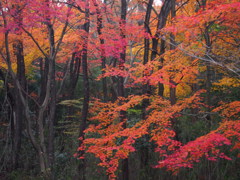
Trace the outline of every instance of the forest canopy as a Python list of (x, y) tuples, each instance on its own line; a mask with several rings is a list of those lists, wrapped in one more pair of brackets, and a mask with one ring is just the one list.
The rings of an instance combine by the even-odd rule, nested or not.
[(240, 141), (240, 33), (240, 2), (236, 0), (0, 0), (0, 151), (0, 179), (70, 179), (91, 180), (95, 179), (144, 180), (162, 179), (166, 180), (185, 179), (212, 179), (216, 180), (229, 179), (238, 179), (240, 175)]

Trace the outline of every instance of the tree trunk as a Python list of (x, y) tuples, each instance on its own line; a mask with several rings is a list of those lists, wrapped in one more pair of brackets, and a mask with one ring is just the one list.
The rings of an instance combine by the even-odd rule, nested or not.
[[(21, 101), (21, 99), (19, 99), (17, 90), (15, 87), (15, 108), (14, 106), (15, 111), (14, 122), (14, 126), (13, 153), (13, 165), (14, 169), (18, 168), (18, 164), (20, 151), (21, 147), (22, 129), (24, 116), (24, 112), (23, 105)], [(17, 75), (16, 77), (20, 83), (22, 89), (20, 90), (25, 91), (26, 91), (26, 83), (25, 70), (25, 66), (23, 52), (23, 45), (22, 41), (18, 40), (14, 42), (13, 46), (14, 52), (16, 56), (17, 62)]]
[[(158, 95), (162, 97), (163, 97), (164, 93), (164, 87), (163, 83), (158, 83)], [(160, 56), (164, 54), (165, 52), (165, 43), (166, 45), (165, 40), (161, 39), (160, 48)], [(161, 64), (158, 68), (159, 70), (163, 68), (164, 58), (162, 57), (161, 56), (160, 61)]]
[[(84, 32), (84, 42), (82, 50), (82, 62), (83, 82), (83, 92), (84, 96), (81, 121), (80, 127), (79, 136), (80, 138), (81, 136), (83, 141), (84, 139), (84, 131), (86, 128), (88, 112), (89, 104), (89, 96), (90, 98), (89, 87), (88, 68), (88, 39), (90, 26), (89, 15), (90, 17), (89, 6), (89, 1), (86, 0), (85, 3), (86, 6), (85, 11), (85, 15)], [(85, 180), (86, 178), (86, 161), (83, 159), (82, 159), (78, 167), (79, 173), (79, 180)], [(86, 153), (84, 151), (80, 151), (78, 155), (82, 156)], [(79, 146), (81, 146), (82, 142), (81, 140)]]
[[(160, 31), (166, 24), (168, 15), (169, 15), (172, 5), (172, 0), (165, 0), (160, 10), (160, 14), (159, 12), (158, 17), (157, 29), (155, 34), (152, 40), (152, 47), (151, 60), (153, 60), (158, 56), (156, 55), (161, 55), (164, 53), (165, 49), (165, 41), (163, 40), (161, 40), (160, 52), (158, 52), (158, 47), (160, 35)], [(164, 85), (162, 83), (158, 83), (158, 95), (163, 96), (164, 89)], [(163, 65), (163, 58), (160, 59), (162, 65), (158, 68), (161, 69)]]
[[(102, 14), (96, 1), (97, 0), (93, 0), (94, 6), (96, 7), (97, 19), (97, 31), (98, 33), (101, 46), (100, 48), (101, 54), (102, 76), (105, 72), (106, 64), (106, 60), (105, 45), (105, 41), (102, 36), (102, 30), (103, 26), (102, 19)], [(102, 83), (103, 97), (103, 101), (106, 102), (108, 100), (107, 95), (107, 80), (105, 76), (103, 79), (102, 77)]]
[(158, 18), (157, 29), (155, 34), (152, 40), (152, 49), (151, 60), (154, 60), (159, 53), (158, 52), (158, 43), (160, 36), (160, 30), (166, 25), (167, 19), (168, 16), (172, 6), (172, 0), (165, 0), (162, 6), (159, 15), (158, 13)]
[[(149, 25), (151, 14), (153, 2), (153, 0), (149, 0), (146, 13), (145, 18), (144, 24), (144, 28), (146, 33), (151, 34)], [(144, 53), (143, 64), (146, 65), (148, 63), (149, 59), (149, 52), (150, 42), (149, 38), (144, 38)], [(151, 87), (148, 83), (145, 85), (143, 85), (143, 92), (144, 94), (148, 93), (146, 94), (151, 94)], [(149, 76), (149, 74), (143, 74), (143, 76)]]
[[(211, 103), (212, 105), (211, 98), (211, 90), (212, 82), (211, 84), (212, 77), (211, 70), (212, 70), (210, 62), (207, 62), (205, 63), (206, 67), (206, 88), (207, 92), (206, 99), (206, 103), (208, 107), (207, 109), (209, 113), (211, 110)], [(204, 34), (206, 45), (206, 58), (208, 59), (211, 53), (211, 40), (208, 32), (209, 26), (207, 26), (205, 30)], [(206, 118), (208, 121), (210, 127), (211, 124), (210, 119), (211, 121), (211, 116), (208, 114)]]
[(56, 89), (55, 72), (55, 62), (53, 62), (53, 67), (52, 76), (51, 81), (52, 79), (51, 86), (51, 101), (49, 105), (49, 114), (48, 135), (48, 154), (49, 162), (51, 169), (51, 171), (54, 165), (54, 128), (55, 122), (56, 104)]
[[(126, 0), (121, 0), (121, 11), (120, 28), (120, 32), (121, 40), (124, 41), (126, 40), (125, 29), (126, 22), (127, 8), (127, 4)], [(122, 180), (128, 180), (129, 178), (129, 171), (128, 158), (122, 161)], [(124, 87), (124, 78), (120, 76), (118, 78), (118, 96), (123, 97), (125, 96)], [(124, 69), (124, 65), (126, 58), (126, 45), (124, 45), (122, 49), (120, 54), (119, 67), (120, 69)], [(126, 115), (126, 111), (120, 111), (120, 120), (121, 122), (125, 122), (123, 125), (123, 128), (126, 128)]]
[[(170, 81), (169, 79), (171, 85), (170, 86), (170, 99), (171, 105), (174, 105), (175, 104), (177, 99), (176, 96), (176, 86), (177, 84), (173, 81), (172, 77), (170, 77)], [(175, 48), (175, 37), (171, 32), (170, 37), (170, 50), (174, 50)], [(176, 4), (175, 0), (172, 0), (171, 15), (172, 20), (176, 15), (175, 6), (175, 2)]]
[[(149, 0), (148, 4), (147, 5), (147, 9), (144, 22), (144, 28), (146, 33), (151, 34), (149, 25), (150, 21), (153, 2), (153, 0)], [(144, 171), (147, 166), (148, 162), (148, 147), (141, 147), (140, 154), (141, 155), (140, 162), (141, 162), (140, 165), (141, 170)], [(148, 63), (149, 59), (149, 54), (150, 42), (149, 38), (144, 38), (144, 51), (143, 64), (145, 65)], [(142, 120), (145, 120), (146, 118), (146, 109), (149, 105), (149, 99), (144, 99), (142, 103)], [(144, 94), (148, 94), (148, 95), (152, 94), (151, 90), (151, 86), (147, 83), (148, 84), (143, 85), (142, 89), (142, 93)], [(144, 72), (143, 76), (148, 76), (151, 74), (145, 74)]]
[(72, 53), (72, 57), (70, 61), (70, 75), (69, 82), (70, 80), (69, 89), (70, 87), (69, 91), (69, 95), (70, 99), (73, 99), (74, 97), (75, 91), (77, 84), (79, 76), (81, 64), (81, 52), (79, 51), (80, 52), (76, 52)]

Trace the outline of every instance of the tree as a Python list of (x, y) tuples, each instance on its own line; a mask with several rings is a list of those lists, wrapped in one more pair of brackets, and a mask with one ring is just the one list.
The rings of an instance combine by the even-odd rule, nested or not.
[[(209, 161), (214, 161), (218, 158), (231, 159), (219, 151), (218, 147), (231, 144), (225, 135), (216, 130), (210, 132), (190, 142), (183, 144), (176, 140), (181, 140), (177, 137), (175, 141), (176, 132), (173, 127), (176, 120), (179, 119), (180, 114), (191, 107), (200, 109), (205, 106), (201, 102), (201, 97), (199, 91), (194, 95), (182, 100), (176, 100), (176, 86), (183, 84), (185, 79), (192, 78), (196, 78), (197, 70), (197, 63), (187, 56), (195, 57), (201, 59), (205, 59), (198, 56), (194, 56), (187, 50), (178, 45), (181, 40), (191, 45), (191, 38), (181, 39), (181, 28), (177, 31), (173, 28), (172, 24), (181, 26), (182, 27), (183, 22), (180, 18), (179, 24), (174, 22), (178, 22), (178, 15), (175, 19), (175, 9), (171, 6), (166, 4), (170, 1), (166, 1), (163, 5), (159, 16), (160, 21), (162, 16), (162, 25), (158, 25), (158, 30), (152, 41), (153, 42), (151, 64), (147, 62), (147, 44), (148, 40), (145, 39), (145, 51), (144, 66), (139, 66), (132, 68), (127, 72), (131, 74), (127, 76), (133, 79), (134, 84), (141, 83), (148, 84), (154, 86), (156, 85), (156, 81), (164, 84), (170, 86), (170, 102), (161, 98), (161, 103), (153, 94), (149, 97), (132, 95), (125, 99), (119, 98), (117, 103), (100, 103), (95, 101), (94, 104), (99, 104), (94, 107), (93, 112), (99, 112), (91, 120), (98, 121), (97, 125), (91, 125), (86, 131), (86, 133), (98, 133), (100, 137), (94, 138), (89, 138), (84, 141), (86, 152), (92, 153), (101, 160), (100, 166), (106, 167), (110, 178), (115, 178), (115, 172), (118, 166), (118, 160), (127, 158), (135, 149), (133, 144), (145, 134), (151, 134), (150, 140), (154, 141), (157, 146), (156, 150), (160, 155), (163, 158), (156, 167), (165, 168), (174, 172), (178, 171), (180, 167), (192, 167), (194, 162), (198, 162), (204, 155)], [(117, 121), (117, 114), (123, 110), (127, 111), (132, 108), (136, 108), (145, 98), (151, 100), (148, 110), (152, 109), (147, 116), (146, 120), (140, 120), (135, 124), (121, 128), (121, 123)], [(158, 38), (162, 38), (170, 46), (170, 50), (162, 53), (167, 65), (154, 72), (154, 70), (160, 64), (156, 61)], [(172, 17), (175, 21), (165, 29), (172, 33), (168, 42), (167, 35), (161, 34), (165, 31), (160, 31), (166, 23), (167, 16), (172, 8)], [(125, 76), (126, 71), (121, 71), (114, 68), (107, 70), (104, 77), (119, 74)], [(176, 60), (172, 61), (166, 58), (175, 58), (181, 54), (188, 62), (188, 67), (185, 65), (180, 68), (183, 60), (178, 61)], [(149, 69), (150, 75), (142, 77), (136, 76), (131, 72), (137, 71), (146, 72)], [(205, 13), (206, 8), (193, 18), (202, 18), (201, 15), (210, 15)], [(209, 82), (206, 87), (208, 99), (211, 98)], [(205, 31), (205, 41), (209, 40), (209, 30)], [(211, 105), (210, 100), (207, 100), (208, 107)], [(163, 79), (170, 79), (169, 84)], [(198, 150), (191, 148), (204, 147)], [(185, 24), (192, 22), (184, 20)], [(210, 54), (209, 49), (204, 52)], [(180, 7), (189, 3), (185, 2)], [(196, 27), (191, 25), (195, 31)], [(180, 161), (175, 162), (178, 157)], [(123, 103), (119, 107), (119, 102)], [(208, 43), (207, 48), (211, 47)], [(211, 72), (208, 68), (207, 73)], [(207, 81), (211, 78), (208, 76)], [(212, 109), (208, 108), (208, 112)]]
[[(64, 36), (68, 22), (69, 11), (65, 8), (62, 16), (66, 15), (66, 20), (60, 36), (56, 44), (52, 20), (52, 15), (58, 11), (50, 1), (45, 1), (42, 5), (41, 1), (32, 2), (24, 1), (25, 2), (20, 1), (18, 2), (7, 2), (1, 5), (2, 18), (4, 23), (3, 29), (2, 29), (5, 35), (5, 54), (1, 53), (4, 60), (7, 65), (6, 69), (10, 76), (13, 82), (13, 85), (16, 89), (16, 100), (19, 109), (23, 107), (29, 138), (38, 155), (40, 167), (44, 177), (49, 178), (52, 176), (51, 167), (53, 164), (53, 152), (54, 154), (53, 146), (54, 130), (53, 126), (55, 120), (56, 98), (55, 71), (55, 60)], [(19, 68), (24, 68), (24, 60), (21, 56), (22, 50), (20, 49), (22, 44), (18, 44), (17, 55), (18, 62), (17, 66), (18, 71), (16, 76), (12, 66), (13, 61), (11, 58), (11, 52), (9, 40), (9, 36), (16, 34), (15, 29), (22, 33), (17, 33), (17, 36), (24, 32), (31, 39), (45, 58), (45, 67), (47, 67), (42, 78), (46, 78), (42, 87), (41, 88), (42, 92), (38, 102), (32, 98), (33, 102), (35, 103), (37, 112), (35, 117), (38, 131), (35, 136), (33, 131), (31, 111), (35, 109), (31, 109), (29, 99), (30, 96), (25, 90), (23, 79), (25, 75), (23, 69), (21, 73)], [(40, 23), (39, 28), (43, 28), (47, 34), (48, 40), (48, 53), (44, 50), (36, 39), (36, 36), (28, 30), (28, 27), (34, 27)], [(37, 10), (43, 12), (44, 16), (40, 14), (35, 17), (35, 21), (27, 22), (28, 20)], [(26, 12), (30, 13), (22, 19), (18, 19), (21, 18), (20, 13), (25, 14)], [(15, 133), (21, 134), (21, 128)], [(47, 110), (50, 113), (46, 116)], [(20, 73), (22, 78), (18, 78)], [(48, 127), (44, 125), (48, 123)], [(46, 136), (46, 132), (48, 132), (48, 136)]]
[[(239, 159), (239, 85), (239, 21), (239, 2), (235, 0), (221, 2), (217, 0), (188, 0), (184, 1), (174, 0), (157, 1), (127, 0), (118, 1), (112, 0), (69, 0), (65, 1), (39, 0), (34, 1), (24, 0), (10, 1), (0, 1), (0, 103), (0, 147), (0, 177), (8, 179), (32, 179), (36, 178), (53, 179), (107, 179), (146, 179), (175, 179), (172, 174), (181, 179), (218, 179), (222, 177), (237, 178)], [(74, 152), (77, 158), (72, 157)]]

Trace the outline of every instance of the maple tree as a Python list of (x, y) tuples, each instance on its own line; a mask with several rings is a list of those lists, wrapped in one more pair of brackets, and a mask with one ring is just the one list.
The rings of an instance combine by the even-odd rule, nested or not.
[[(205, 163), (213, 162), (204, 171), (210, 173), (202, 176), (215, 178), (214, 162), (233, 162), (236, 169), (239, 156), (240, 125), (239, 120), (240, 107), (239, 102), (239, 17), (240, 3), (236, 0), (221, 1), (217, 0), (165, 0), (161, 1), (123, 0), (119, 1), (115, 0), (8, 0), (0, 2), (0, 56), (0, 98), (2, 102), (0, 110), (3, 115), (0, 120), (0, 136), (2, 145), (10, 152), (0, 151), (3, 155), (0, 159), (3, 165), (0, 169), (10, 173), (22, 167), (24, 153), (31, 152), (30, 163), (37, 159), (38, 167), (32, 169), (40, 169), (41, 176), (46, 179), (61, 179), (60, 172), (66, 177), (65, 170), (69, 172), (70, 177), (83, 180), (94, 174), (97, 164), (106, 171), (106, 177), (101, 169), (98, 173), (104, 178), (115, 179), (153, 178), (157, 179), (156, 174), (167, 171), (177, 176), (187, 169), (197, 169), (199, 180)], [(132, 174), (132, 158), (139, 162), (139, 170)], [(68, 157), (69, 169), (60, 160)], [(150, 168), (161, 169), (154, 173)], [(216, 167), (224, 167), (219, 163)], [(74, 152), (75, 160), (71, 159)], [(30, 148), (26, 149), (30, 143)]]
[[(169, 67), (162, 67), (157, 71), (152, 74), (157, 74), (155, 79), (151, 74), (146, 77), (143, 77), (142, 83), (147, 83), (148, 85), (150, 81), (157, 81), (164, 82), (160, 77), (171, 79), (169, 84), (170, 88), (170, 96), (172, 107), (177, 109), (171, 113), (167, 113), (162, 109), (160, 109), (160, 119), (164, 119), (166, 124), (162, 125), (162, 124), (159, 125), (163, 130), (156, 134), (159, 130), (154, 130), (153, 136), (152, 140), (156, 140), (163, 139), (159, 142), (155, 142), (161, 147), (166, 146), (170, 148), (167, 150), (173, 151), (173, 155), (166, 155), (170, 152), (156, 148), (160, 153), (161, 156), (165, 157), (165, 160), (159, 162), (159, 164), (155, 167), (166, 167), (170, 170), (175, 171), (182, 167), (192, 167), (192, 162), (199, 162), (200, 157), (206, 156), (208, 160), (215, 161), (217, 157), (224, 158), (229, 160), (231, 159), (215, 148), (224, 145), (231, 145), (230, 141), (222, 135), (212, 132), (184, 145), (173, 139), (177, 133), (172, 130), (170, 131), (164, 128), (173, 127), (173, 122), (171, 120), (177, 112), (180, 112), (188, 107), (177, 103), (175, 106), (176, 100), (172, 100), (171, 96), (176, 96), (171, 91), (178, 85), (182, 83), (183, 77), (189, 80), (188, 75), (193, 76), (192, 79), (197, 76), (196, 62), (193, 62), (187, 69), (186, 65), (182, 67), (176, 61), (170, 63)], [(135, 140), (139, 138), (147, 133), (148, 126), (143, 128), (137, 123), (137, 130), (132, 130), (131, 128), (127, 128), (129, 132), (121, 128), (121, 121), (116, 124), (116, 120), (119, 116), (119, 114), (113, 115), (113, 112), (118, 113), (121, 111), (121, 107), (118, 101), (115, 106), (117, 110), (110, 110), (111, 105), (106, 112), (102, 106), (100, 106), (104, 113), (99, 112), (97, 116), (93, 118), (99, 121), (100, 124), (96, 126), (90, 126), (89, 130), (86, 130), (86, 133), (92, 132), (94, 133), (98, 133), (103, 137), (98, 139), (90, 138), (84, 141), (88, 146), (84, 147), (88, 149), (87, 151), (94, 154), (101, 159), (102, 163), (99, 164), (108, 168), (107, 172), (110, 176), (110, 178), (116, 178), (114, 173), (117, 169), (118, 165), (118, 160), (127, 158), (130, 152), (135, 151), (134, 147), (128, 145), (134, 144)], [(173, 41), (173, 36), (170, 36), (170, 48), (169, 55), (172, 60), (182, 52), (189, 55), (190, 52), (181, 47), (174, 52), (171, 48), (171, 46), (175, 46), (176, 42)], [(133, 75), (127, 75), (131, 70), (128, 73), (114, 68), (110, 69), (106, 72), (104, 77), (108, 76), (121, 75), (125, 77), (129, 76), (133, 78)], [(198, 23), (200, 18), (205, 19), (205, 15), (212, 16), (208, 9), (203, 9), (205, 10), (196, 12), (199, 14), (195, 21)], [(187, 23), (191, 22), (191, 28), (195, 30), (199, 27), (201, 33), (201, 27), (192, 25), (191, 21), (187, 21), (184, 19), (185, 24), (184, 24), (183, 28), (189, 28)], [(153, 65), (153, 61), (156, 56), (155, 44), (153, 44), (153, 51), (151, 65)], [(158, 42), (154, 39), (160, 37), (160, 31), (158, 30), (157, 34), (153, 37), (153, 42)], [(117, 145), (121, 136), (125, 139), (121, 145)], [(203, 51), (204, 53), (210, 53), (209, 49), (211, 44), (207, 44), (207, 51)], [(209, 38), (210, 34), (205, 32), (205, 38)], [(194, 40), (185, 36), (188, 44), (190, 40)], [(145, 47), (148, 46), (148, 41), (145, 40)], [(148, 121), (151, 117), (151, 113), (148, 118), (143, 121)], [(196, 57), (195, 58), (202, 55), (191, 55), (189, 56)], [(209, 22), (204, 21), (203, 25), (205, 26)], [(231, 7), (239, 7), (233, 3)], [(209, 39), (205, 39), (207, 43), (211, 43)], [(218, 2), (211, 2), (215, 6)], [(209, 96), (207, 102), (210, 107)], [(209, 19), (210, 23), (215, 22), (211, 19)], [(180, 34), (181, 30), (174, 31)], [(172, 110), (169, 110), (170, 104), (168, 104), (168, 112)], [(174, 71), (174, 66), (179, 70)], [(208, 89), (211, 85), (207, 82)], [(169, 2), (167, 0), (162, 7)], [(194, 18), (194, 14), (188, 18)], [(146, 64), (148, 60), (144, 60), (144, 64)], [(228, 66), (225, 64), (219, 64), (222, 66)], [(175, 23), (183, 24), (182, 21)], [(137, 82), (139, 82), (139, 76), (134, 80), (138, 79)], [(168, 51), (164, 57), (167, 58)], [(212, 63), (217, 64), (214, 59)], [(189, 101), (185, 99), (186, 103), (190, 103)], [(150, 68), (148, 71), (153, 72)], [(164, 8), (161, 12), (165, 12)], [(217, 14), (220, 12), (216, 11), (215, 13)], [(126, 107), (122, 107), (126, 111)], [(197, 36), (197, 33), (192, 35)], [(208, 63), (207, 68), (210, 68)], [(135, 100), (138, 97), (134, 96)], [(167, 27), (166, 30), (171, 29)], [(207, 54), (206, 57), (211, 56)], [(207, 90), (209, 94), (210, 89)], [(149, 124), (154, 123), (150, 121)], [(216, 14), (215, 17), (219, 18)], [(191, 41), (190, 43), (190, 49), (191, 47)], [(148, 53), (148, 49), (145, 53)], [(178, 54), (175, 57), (174, 54)], [(153, 117), (157, 119), (159, 117)], [(180, 75), (177, 74), (179, 71)], [(195, 100), (197, 99), (194, 95)], [(144, 129), (143, 132), (140, 130)], [(103, 119), (103, 122), (100, 120)]]

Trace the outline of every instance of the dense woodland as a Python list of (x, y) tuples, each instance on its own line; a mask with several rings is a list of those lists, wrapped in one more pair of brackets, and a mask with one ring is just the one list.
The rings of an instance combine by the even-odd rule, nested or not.
[(131, 180), (234, 180), (240, 179), (240, 118), (240, 2), (236, 0), (0, 0), (0, 179), (25, 180), (45, 179), (50, 180), (104, 180), (108, 179)]

